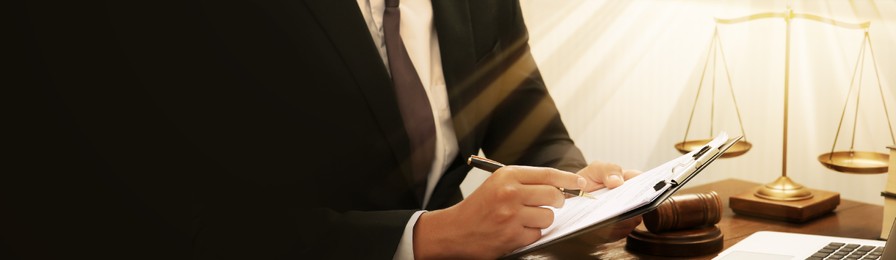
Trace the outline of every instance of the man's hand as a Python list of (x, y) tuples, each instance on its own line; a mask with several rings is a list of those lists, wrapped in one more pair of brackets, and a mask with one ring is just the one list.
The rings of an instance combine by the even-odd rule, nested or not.
[(622, 185), (626, 179), (627, 180), (641, 173), (640, 171), (634, 170), (624, 170), (619, 166), (615, 164), (598, 161), (594, 161), (586, 167), (576, 173), (584, 177), (589, 181), (585, 189), (588, 192), (607, 187), (611, 189)]
[(494, 259), (537, 240), (541, 237), (541, 230), (551, 225), (553, 221), (553, 211), (540, 206), (563, 207), (565, 196), (556, 188), (581, 189), (586, 187), (587, 179), (578, 175), (550, 168), (515, 166), (505, 166), (496, 171), (476, 190), (468, 197), (459, 203), (449, 208), (425, 213), (420, 216), (414, 230), (414, 254), (416, 259), (448, 258), (453, 259), (483, 258)]

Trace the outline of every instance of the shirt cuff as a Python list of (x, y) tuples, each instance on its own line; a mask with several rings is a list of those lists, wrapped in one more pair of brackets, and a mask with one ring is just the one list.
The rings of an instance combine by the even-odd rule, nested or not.
[(413, 243), (413, 233), (416, 223), (419, 218), (426, 211), (422, 210), (414, 213), (410, 218), (407, 223), (405, 228), (401, 239), (399, 243), (396, 251), (393, 257), (393, 260), (414, 260)]

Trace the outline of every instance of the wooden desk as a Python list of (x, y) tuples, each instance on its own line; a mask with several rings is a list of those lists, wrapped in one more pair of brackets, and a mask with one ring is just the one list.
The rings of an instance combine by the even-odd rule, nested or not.
[[(871, 239), (879, 239), (884, 207), (848, 200), (841, 200), (841, 203), (833, 213), (805, 223), (798, 224), (737, 215), (728, 207), (728, 197), (742, 193), (761, 184), (732, 179), (702, 185), (683, 189), (676, 194), (681, 194), (716, 191), (722, 200), (724, 210), (722, 218), (718, 226), (724, 234), (724, 249), (731, 246), (757, 231), (775, 231)], [(618, 241), (596, 247), (594, 252), (589, 256), (581, 256), (585, 258), (610, 259), (684, 259), (634, 254), (625, 250), (625, 238)], [(711, 259), (716, 254), (693, 258), (694, 259)]]

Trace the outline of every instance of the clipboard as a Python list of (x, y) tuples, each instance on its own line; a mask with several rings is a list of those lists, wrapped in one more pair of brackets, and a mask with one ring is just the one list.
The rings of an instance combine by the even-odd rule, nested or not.
[(646, 213), (656, 208), (663, 202), (670, 197), (684, 185), (735, 144), (744, 137), (740, 136), (739, 137), (731, 138), (718, 147), (713, 147), (705, 146), (706, 151), (698, 151), (698, 153), (709, 152), (713, 152), (704, 156), (702, 163), (695, 159), (696, 164), (691, 168), (685, 167), (684, 172), (677, 176), (673, 176), (668, 183), (669, 187), (655, 198), (646, 204), (627, 211), (568, 234), (521, 251), (515, 252), (501, 257), (501, 259), (516, 259), (525, 257), (563, 243), (582, 234), (588, 233), (594, 230), (610, 226), (614, 224)]

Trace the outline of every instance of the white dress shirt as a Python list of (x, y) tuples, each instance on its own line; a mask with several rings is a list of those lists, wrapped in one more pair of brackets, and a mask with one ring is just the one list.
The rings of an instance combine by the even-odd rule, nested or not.
[[(431, 104), (436, 132), (435, 157), (429, 175), (422, 208), (426, 206), (439, 179), (458, 152), (457, 141), (451, 119), (446, 86), (442, 69), (441, 58), (437, 34), (433, 22), (432, 4), (430, 0), (401, 0), (399, 7), (401, 16), (400, 23), (400, 29), (401, 37)], [(385, 5), (385, 0), (357, 0), (359, 7), (382, 59), (388, 70), (388, 59), (383, 32), (382, 22)], [(417, 220), (424, 211), (418, 211), (409, 220), (393, 259), (413, 259), (413, 230)]]

